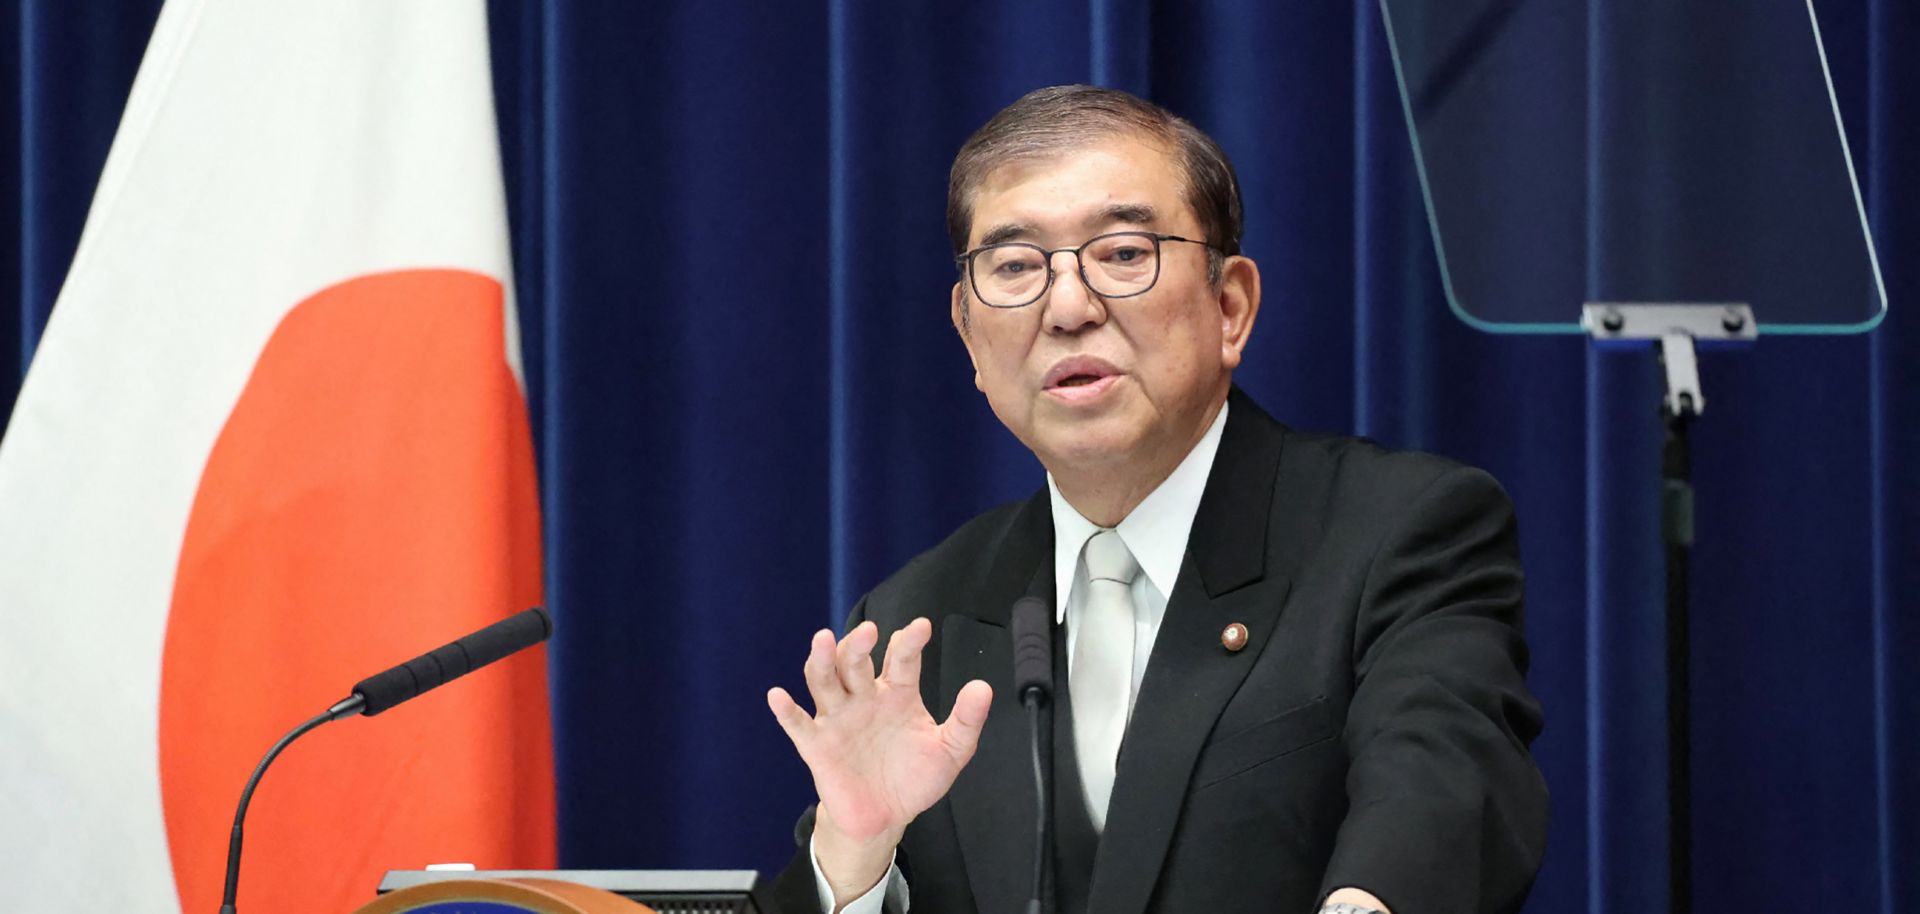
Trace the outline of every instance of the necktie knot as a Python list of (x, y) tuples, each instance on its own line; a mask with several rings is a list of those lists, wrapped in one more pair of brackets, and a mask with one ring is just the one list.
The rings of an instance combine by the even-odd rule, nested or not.
[(1129, 586), (1140, 570), (1138, 562), (1115, 530), (1106, 529), (1100, 531), (1090, 538), (1085, 548), (1085, 562), (1090, 581), (1108, 580)]

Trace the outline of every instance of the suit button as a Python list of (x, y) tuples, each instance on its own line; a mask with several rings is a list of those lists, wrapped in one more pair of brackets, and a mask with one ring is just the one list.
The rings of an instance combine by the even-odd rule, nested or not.
[(1228, 652), (1239, 652), (1246, 646), (1248, 639), (1248, 633), (1246, 628), (1242, 623), (1235, 622), (1226, 626), (1221, 633), (1221, 642)]

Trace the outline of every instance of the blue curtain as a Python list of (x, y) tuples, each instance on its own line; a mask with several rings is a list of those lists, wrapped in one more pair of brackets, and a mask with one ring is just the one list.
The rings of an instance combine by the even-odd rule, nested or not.
[[(1649, 353), (1592, 353), (1579, 338), (1494, 338), (1464, 328), (1446, 311), (1376, 4), (1092, 0), (1090, 4), (763, 4), (747, 12), (692, 0), (544, 5), (494, 0), (495, 83), (502, 117), (527, 376), (541, 463), (550, 603), (560, 623), (552, 655), (563, 864), (572, 867), (777, 867), (811, 785), (762, 702), (769, 685), (795, 688), (809, 632), (838, 622), (860, 593), (972, 514), (1037, 487), (1041, 470), (984, 408), (946, 318), (945, 171), (955, 148), (990, 113), (1034, 86), (1090, 81), (1132, 89), (1186, 114), (1221, 140), (1242, 172), (1249, 214), (1246, 249), (1263, 264), (1267, 300), (1240, 383), (1286, 422), (1438, 451), (1489, 468), (1517, 500), (1528, 572), (1532, 682), (1549, 715), (1536, 749), (1555, 796), (1550, 850), (1530, 912), (1658, 910), (1665, 895), (1662, 583), (1656, 496), (1659, 378)], [(1702, 357), (1710, 405), (1695, 438), (1699, 519), (1694, 584), (1695, 883), (1704, 909), (1920, 911), (1920, 481), (1920, 265), (1920, 13), (1906, 0), (1835, 0), (1818, 4), (1835, 83), (1894, 308), (1870, 337), (1765, 339), (1753, 350)], [(0, 26), (19, 59), (0, 78), (0, 193), (13, 216), (0, 227), (6, 319), (0, 326), (0, 384), (10, 403), (56, 295), (157, 5), (19, 0)]]

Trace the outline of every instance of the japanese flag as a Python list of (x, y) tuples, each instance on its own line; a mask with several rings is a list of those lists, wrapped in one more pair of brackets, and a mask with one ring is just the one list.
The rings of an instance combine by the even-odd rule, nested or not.
[[(83, 236), (0, 447), (0, 911), (212, 912), (218, 905), (233, 806), (252, 767), (276, 737), (344, 696), (355, 680), (541, 601), (539, 522), (529, 425), (518, 373), (507, 232), (483, 4), (477, 0), (330, 0), (324, 3), (168, 0), (157, 22), (93, 200)], [(454, 860), (507, 869), (553, 866), (552, 762), (543, 656), (536, 649), (376, 717), (336, 722), (293, 745), (265, 776), (248, 818), (239, 907), (259, 912), (346, 911), (370, 901), (382, 871)]]

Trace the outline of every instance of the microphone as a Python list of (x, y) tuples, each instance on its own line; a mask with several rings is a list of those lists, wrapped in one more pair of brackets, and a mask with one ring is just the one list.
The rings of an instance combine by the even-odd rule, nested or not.
[(1034, 596), (1026, 596), (1017, 601), (1012, 612), (1012, 630), (1014, 661), (1015, 693), (1023, 703), (1037, 702), (1043, 706), (1050, 701), (1053, 684), (1051, 629), (1051, 614), (1044, 602)]
[(1034, 596), (1023, 596), (1013, 605), (1011, 624), (1013, 645), (1015, 693), (1028, 711), (1036, 799), (1035, 850), (1033, 889), (1027, 908), (1028, 914), (1041, 914), (1044, 909), (1046, 861), (1051, 857), (1050, 803), (1051, 765), (1050, 741), (1043, 751), (1041, 711), (1050, 701), (1053, 684), (1052, 659), (1052, 612), (1045, 602)]
[(367, 716), (375, 715), (479, 668), (546, 640), (552, 629), (550, 617), (540, 608), (532, 608), (500, 621), (419, 657), (363, 680), (353, 686), (354, 695), (362, 699), (361, 713)]
[(244, 817), (265, 770), (292, 741), (325, 723), (357, 713), (372, 716), (477, 669), (546, 640), (552, 629), (551, 618), (536, 606), (355, 684), (352, 694), (290, 731), (270, 748), (244, 786), (232, 826), (220, 914), (235, 914)]

